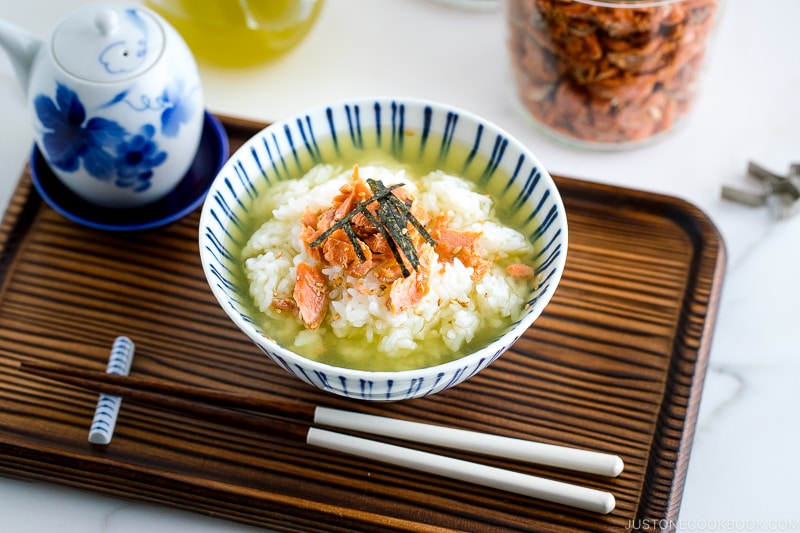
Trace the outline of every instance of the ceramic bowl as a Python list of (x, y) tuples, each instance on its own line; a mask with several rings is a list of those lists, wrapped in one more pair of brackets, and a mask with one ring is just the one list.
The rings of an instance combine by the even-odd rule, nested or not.
[[(213, 294), (234, 324), (280, 367), (298, 379), (331, 393), (360, 400), (388, 401), (409, 399), (434, 394), (454, 386), (477, 374), (503, 354), (540, 316), (557, 288), (564, 269), (568, 241), (567, 220), (559, 191), (545, 168), (530, 150), (496, 125), (472, 113), (440, 103), (404, 98), (351, 99), (311, 109), (274, 123), (251, 138), (228, 160), (212, 183), (202, 209), (199, 231), (199, 247), (203, 268)], [(453, 361), (425, 368), (399, 371), (366, 371), (334, 366), (309, 359), (276, 342), (245, 303), (248, 297), (235, 278), (242, 268), (237, 258), (237, 243), (250, 237), (242, 233), (251, 207), (277, 183), (301, 177), (317, 162), (335, 162), (340, 153), (358, 149), (371, 142), (383, 152), (405, 163), (411, 158), (424, 158), (433, 167), (444, 158), (464, 170), (464, 175), (477, 176), (478, 188), (493, 196), (497, 210), (506, 214), (511, 225), (528, 237), (536, 251), (535, 268), (539, 281), (527, 296), (522, 316), (486, 345)]]

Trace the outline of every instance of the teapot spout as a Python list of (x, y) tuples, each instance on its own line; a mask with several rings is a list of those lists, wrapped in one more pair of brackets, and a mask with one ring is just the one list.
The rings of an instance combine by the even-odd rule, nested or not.
[(42, 40), (25, 30), (4, 20), (0, 20), (0, 46), (6, 51), (19, 82), (22, 87), (23, 91), (27, 93), (28, 83), (32, 65), (35, 57), (42, 44)]

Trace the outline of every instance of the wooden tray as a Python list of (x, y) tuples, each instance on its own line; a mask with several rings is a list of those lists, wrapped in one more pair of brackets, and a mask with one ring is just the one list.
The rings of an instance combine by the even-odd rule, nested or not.
[[(136, 234), (104, 233), (68, 222), (40, 200), (25, 170), (0, 227), (0, 470), (4, 475), (46, 480), (101, 493), (162, 504), (284, 531), (479, 531), (512, 529), (524, 531), (618, 531), (642, 520), (671, 529), (677, 519), (723, 276), (725, 253), (720, 236), (703, 212), (679, 199), (557, 177), (570, 220), (570, 243), (565, 277), (545, 313), (512, 349), (481, 374), (455, 388), (429, 398), (388, 404), (361, 404), (310, 388), (274, 365), (239, 332), (215, 302), (203, 276), (197, 249), (197, 212), (165, 228)], [(97, 395), (18, 372), (20, 360), (43, 360), (103, 370), (114, 337), (128, 334), (138, 346), (132, 373), (236, 391), (296, 398), (319, 404), (460, 427), (619, 454), (627, 465), (619, 478), (609, 479), (455, 454), (459, 457), (610, 491), (617, 497), (617, 507), (610, 515), (600, 515), (290, 443), (274, 437), (124, 403), (112, 444), (105, 448), (91, 447), (86, 437)], [(223, 117), (233, 151), (263, 124)]]

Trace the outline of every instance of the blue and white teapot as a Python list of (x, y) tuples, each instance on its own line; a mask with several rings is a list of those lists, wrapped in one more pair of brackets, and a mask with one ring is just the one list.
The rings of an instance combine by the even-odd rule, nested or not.
[(166, 196), (181, 180), (193, 162), (200, 142), (204, 118), (203, 92), (194, 57), (180, 35), (159, 15), (137, 4), (102, 3), (85, 7), (74, 12), (59, 24), (48, 41), (43, 41), (4, 21), (0, 21), (0, 44), (7, 52), (24, 91), (33, 122), (37, 147), (56, 176), (77, 195), (94, 204), (106, 207), (139, 207)]

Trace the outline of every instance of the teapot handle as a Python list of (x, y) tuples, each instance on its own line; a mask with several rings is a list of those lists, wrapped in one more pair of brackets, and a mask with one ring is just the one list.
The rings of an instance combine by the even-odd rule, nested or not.
[(42, 40), (25, 30), (7, 21), (0, 20), (0, 47), (4, 49), (8, 55), (18, 80), (24, 92), (27, 93), (29, 78), (34, 59), (38, 52), (42, 44)]

